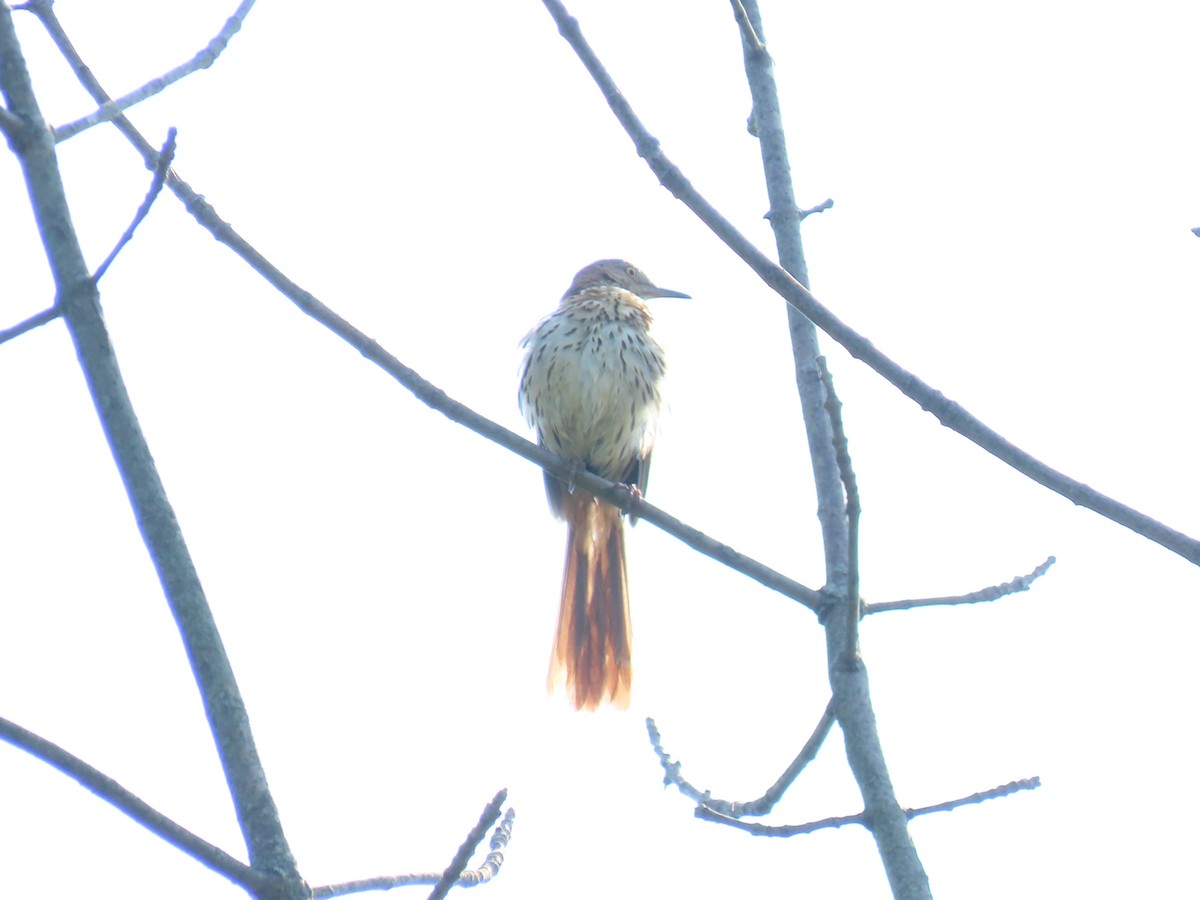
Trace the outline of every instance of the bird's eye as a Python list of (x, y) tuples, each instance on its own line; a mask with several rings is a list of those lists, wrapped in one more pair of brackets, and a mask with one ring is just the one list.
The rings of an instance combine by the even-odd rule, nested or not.
[(637, 268), (632, 266), (628, 266), (626, 271), (627, 275), (632, 276), (630, 277), (635, 277), (639, 274)]

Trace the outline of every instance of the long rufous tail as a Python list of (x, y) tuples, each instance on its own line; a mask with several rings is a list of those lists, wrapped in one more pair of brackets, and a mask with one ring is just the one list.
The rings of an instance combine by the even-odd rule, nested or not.
[(623, 527), (619, 510), (588, 495), (584, 490), (564, 494), (563, 511), (569, 527), (559, 616), (547, 684), (552, 689), (562, 681), (575, 708), (592, 710), (605, 701), (622, 708), (628, 706), (632, 680), (631, 647), (632, 639), (625, 560)]

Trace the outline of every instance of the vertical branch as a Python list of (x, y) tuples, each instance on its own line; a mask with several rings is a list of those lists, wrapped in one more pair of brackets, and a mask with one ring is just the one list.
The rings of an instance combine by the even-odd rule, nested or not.
[[(882, 751), (871, 702), (866, 669), (857, 652), (858, 588), (851, 592), (851, 539), (850, 518), (830, 415), (825, 404), (826, 392), (819, 368), (816, 331), (811, 320), (789, 307), (789, 320), (798, 384), (818, 494), (818, 511), (824, 540), (827, 578), (825, 590), (838, 605), (825, 621), (827, 657), (835, 711), (844, 735), (848, 761), (863, 797), (866, 821), (874, 836), (894, 897), (908, 900), (931, 898), (928, 880), (909, 833), (905, 815), (896, 798)], [(807, 274), (799, 232), (800, 211), (795, 201), (772, 62), (765, 45), (761, 17), (756, 0), (731, 0), (743, 34), (744, 60), (753, 100), (752, 128), (760, 143), (770, 203), (770, 217), (782, 266), (807, 288)]]
[(201, 695), (254, 869), (273, 876), (271, 897), (302, 897), (308, 895), (285, 838), (252, 737), (244, 704), (197, 574), (129, 398), (101, 312), (95, 280), (90, 276), (72, 223), (50, 132), (39, 108), (13, 26), (10, 7), (0, 0), (0, 87), (8, 110), (21, 123), (7, 134), (22, 167), (34, 214), (56, 287), (57, 302), (75, 344), (77, 356), (137, 522), (179, 628)]
[[(763, 33), (757, 3), (732, 0), (742, 29), (744, 58), (753, 101), (751, 126), (760, 146), (770, 207), (768, 213), (782, 267), (807, 289), (809, 279), (799, 229), (800, 215), (793, 189), (782, 118), (773, 79), (773, 64), (762, 41)], [(816, 488), (818, 511), (825, 551), (826, 589), (841, 597), (846, 574), (847, 542), (842, 486), (826, 409), (824, 391), (816, 361), (819, 352), (817, 332), (813, 322), (789, 304), (788, 319), (797, 381)]]
[(860, 597), (859, 574), (859, 523), (861, 515), (861, 507), (856, 479), (849, 453), (848, 441), (842, 417), (842, 404), (837, 394), (824, 356), (818, 356), (817, 362), (826, 394), (826, 407), (832, 427), (835, 453), (846, 498), (846, 516), (848, 539), (847, 578), (847, 590), (844, 655), (851, 661), (859, 656), (859, 624), (863, 614)]

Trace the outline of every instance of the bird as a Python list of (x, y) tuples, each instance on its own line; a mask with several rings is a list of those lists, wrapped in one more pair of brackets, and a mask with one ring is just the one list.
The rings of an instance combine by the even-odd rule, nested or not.
[[(518, 394), (519, 408), (535, 432), (540, 446), (570, 461), (576, 471), (584, 470), (627, 486), (640, 497), (646, 491), (651, 455), (661, 411), (665, 358), (661, 347), (649, 334), (652, 321), (648, 298), (690, 298), (687, 294), (658, 287), (637, 267), (621, 259), (603, 259), (585, 266), (575, 276), (555, 311), (538, 323), (522, 341), (524, 351)], [(632, 637), (621, 510), (575, 487), (574, 478), (564, 481), (546, 471), (544, 478), (550, 510), (569, 525), (560, 605), (547, 682), (550, 691), (562, 684), (576, 710), (595, 710), (604, 702), (620, 708), (628, 707), (632, 681)]]

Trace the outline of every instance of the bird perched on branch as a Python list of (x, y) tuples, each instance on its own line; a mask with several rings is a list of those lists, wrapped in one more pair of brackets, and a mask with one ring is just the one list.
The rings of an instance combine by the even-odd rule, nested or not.
[[(556, 310), (527, 334), (519, 390), (519, 407), (537, 434), (539, 444), (583, 469), (642, 493), (646, 488), (652, 446), (662, 402), (660, 388), (665, 369), (664, 353), (649, 333), (652, 318), (646, 299), (661, 297), (688, 298), (686, 294), (657, 287), (638, 268), (620, 259), (595, 261), (578, 272)], [(627, 706), (632, 681), (631, 638), (623, 529), (619, 509), (546, 472), (545, 481), (550, 510), (569, 524), (559, 617), (550, 666), (549, 687), (563, 683), (576, 709), (594, 709), (603, 702)]]

